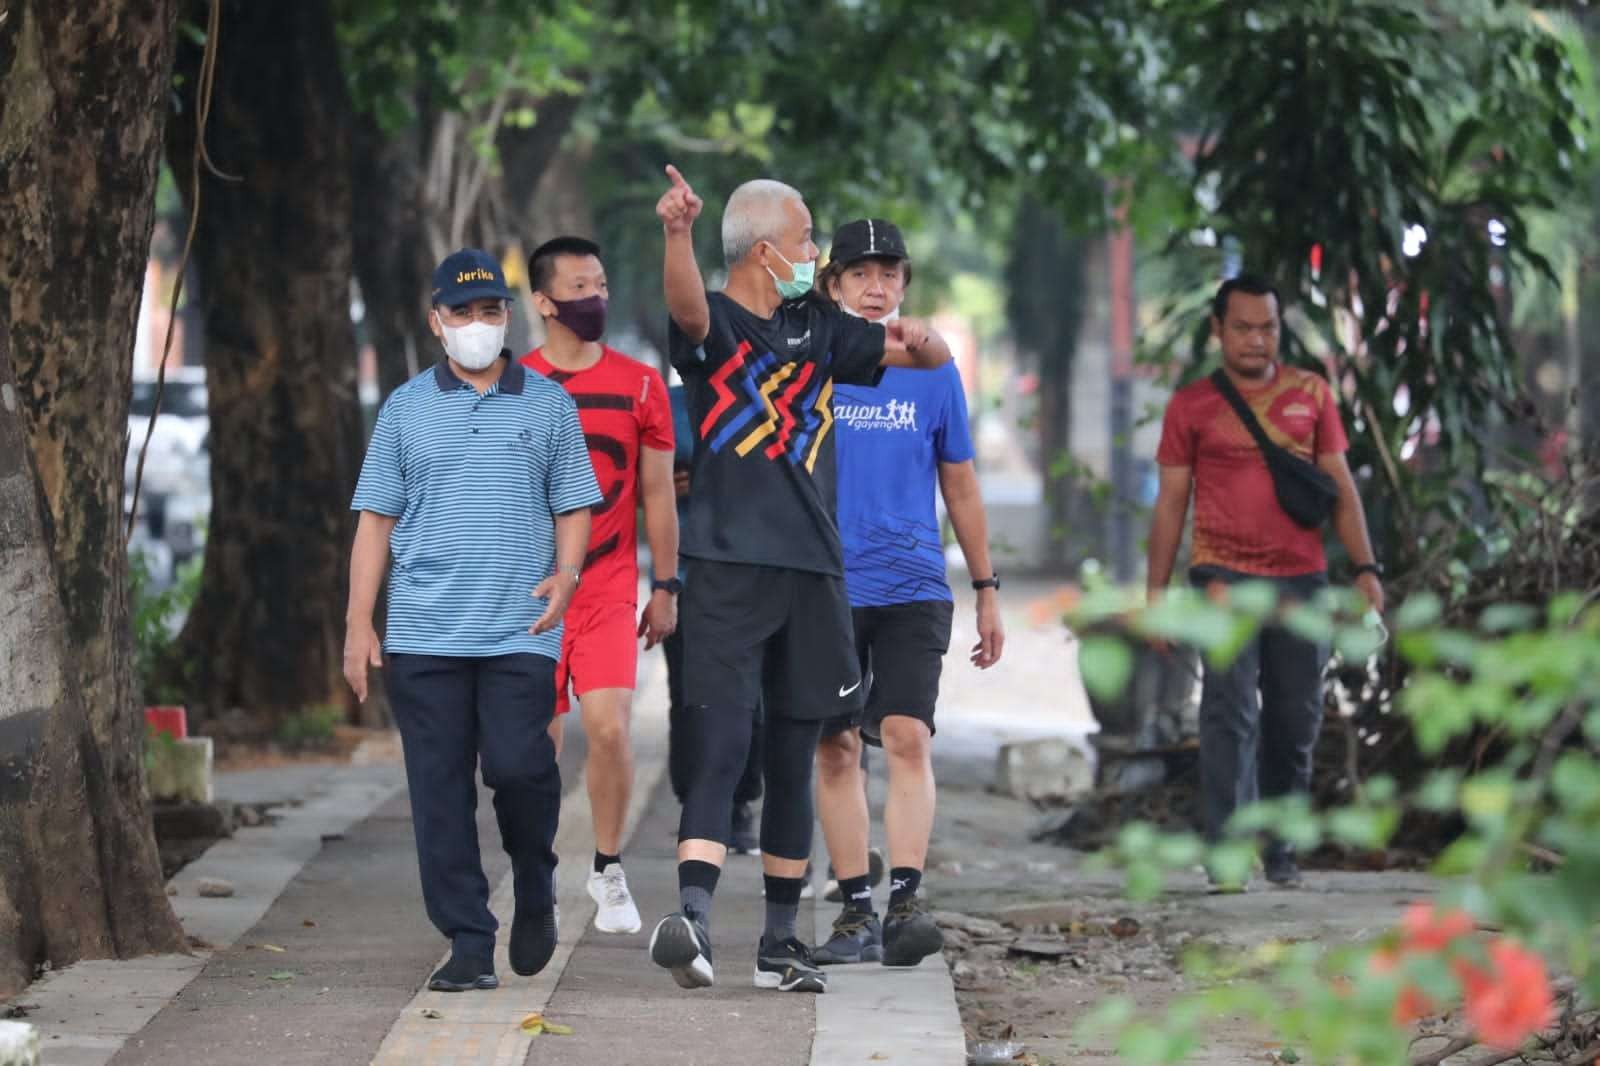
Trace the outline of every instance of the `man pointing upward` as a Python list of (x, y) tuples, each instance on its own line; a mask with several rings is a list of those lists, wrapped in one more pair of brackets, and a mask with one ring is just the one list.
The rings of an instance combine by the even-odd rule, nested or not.
[(835, 512), (835, 462), (831, 402), (834, 384), (874, 384), (883, 365), (932, 369), (950, 360), (948, 345), (921, 320), (903, 318), (886, 326), (847, 316), (811, 292), (818, 250), (812, 239), (812, 216), (798, 190), (766, 178), (741, 184), (728, 199), (720, 231), (729, 279), (723, 292), (707, 294), (693, 250), (692, 227), (704, 203), (675, 167), (667, 167), (671, 185), (656, 206), (665, 231), (664, 289), (669, 312), (671, 360), (685, 381), (695, 441), (691, 497), (680, 550), (688, 562), (679, 622), (685, 636), (685, 698), (696, 773), (685, 801), (679, 835), (680, 911), (661, 920), (652, 935), (651, 957), (687, 989), (713, 983), (709, 922), (712, 898), (726, 851), (735, 788), (742, 770), (758, 705), (765, 704), (764, 772), (766, 784), (761, 830), (767, 916), (756, 960), (755, 985), (789, 991), (825, 991), (826, 979), (794, 928), (812, 832), (811, 767), (823, 720), (858, 711), (863, 682), (854, 650)]

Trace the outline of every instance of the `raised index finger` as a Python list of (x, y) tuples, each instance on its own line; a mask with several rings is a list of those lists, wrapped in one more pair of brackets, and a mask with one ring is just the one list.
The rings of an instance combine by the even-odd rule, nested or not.
[(675, 187), (689, 189), (688, 183), (674, 165), (668, 163), (665, 169), (667, 175)]

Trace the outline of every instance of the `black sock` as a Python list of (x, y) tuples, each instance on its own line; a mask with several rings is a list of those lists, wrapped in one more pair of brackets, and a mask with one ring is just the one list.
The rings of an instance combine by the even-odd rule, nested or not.
[(766, 909), (766, 920), (764, 939), (771, 943), (795, 937), (797, 915), (804, 878), (785, 878), (764, 874)]
[(680, 891), (680, 907), (684, 912), (692, 911), (709, 923), (712, 896), (716, 888), (721, 870), (717, 865), (697, 860), (688, 860), (678, 863), (678, 876)]
[(593, 868), (595, 873), (603, 873), (607, 866), (620, 863), (620, 855), (608, 855), (597, 850), (595, 853)]
[(873, 913), (873, 906), (869, 875), (865, 874), (857, 877), (839, 879), (839, 886), (845, 909), (863, 913)]
[(922, 870), (909, 867), (896, 867), (891, 870), (890, 878), (892, 888), (890, 906), (896, 906), (914, 897), (919, 889), (922, 876)]

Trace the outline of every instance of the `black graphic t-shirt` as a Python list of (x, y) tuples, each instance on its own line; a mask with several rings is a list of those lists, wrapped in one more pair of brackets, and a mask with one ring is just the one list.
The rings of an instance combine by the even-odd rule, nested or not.
[(880, 376), (886, 334), (882, 326), (851, 317), (814, 298), (783, 303), (770, 319), (761, 319), (721, 293), (710, 293), (710, 332), (701, 346), (692, 345), (673, 322), (670, 327), (670, 359), (684, 380), (695, 443), (688, 515), (681, 532), (681, 553), (693, 558), (783, 567), (843, 576), (843, 557), (836, 521), (836, 466), (831, 403), (835, 381), (849, 385), (874, 385)]

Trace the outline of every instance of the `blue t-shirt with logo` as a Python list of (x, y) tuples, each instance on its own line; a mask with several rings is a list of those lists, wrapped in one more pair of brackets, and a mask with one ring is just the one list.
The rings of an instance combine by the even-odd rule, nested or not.
[(852, 607), (885, 606), (918, 601), (951, 599), (936, 507), (938, 464), (964, 462), (974, 457), (963, 387), (958, 369), (952, 362), (932, 371), (889, 367), (876, 387), (838, 385), (831, 406), (837, 431), (837, 518), (844, 549), (847, 590)]

